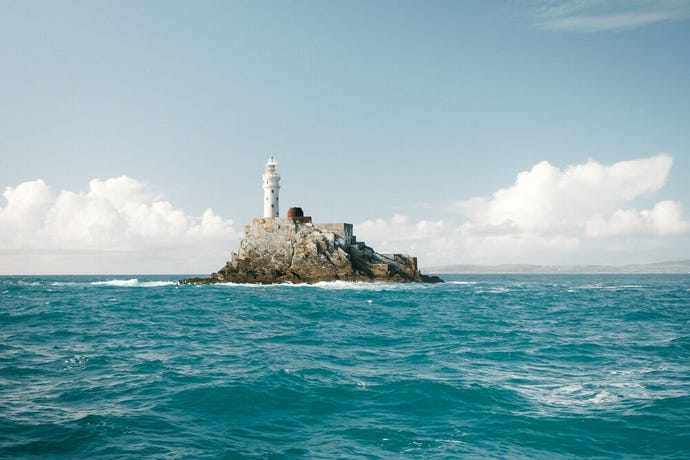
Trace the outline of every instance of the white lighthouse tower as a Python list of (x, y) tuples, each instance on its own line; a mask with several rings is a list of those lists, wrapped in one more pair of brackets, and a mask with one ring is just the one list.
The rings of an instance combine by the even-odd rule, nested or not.
[(274, 218), (279, 216), (279, 191), (280, 187), (279, 183), (280, 179), (280, 175), (277, 171), (277, 162), (272, 154), (271, 156), (265, 165), (265, 170), (263, 176), (264, 202), (264, 217), (266, 218), (273, 217)]

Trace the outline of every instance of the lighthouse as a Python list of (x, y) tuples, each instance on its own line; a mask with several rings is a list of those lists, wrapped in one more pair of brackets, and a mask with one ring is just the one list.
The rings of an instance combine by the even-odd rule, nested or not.
[(279, 191), (280, 187), (279, 183), (280, 179), (280, 175), (277, 171), (277, 162), (272, 154), (268, 161), (266, 162), (263, 177), (264, 201), (264, 212), (263, 216), (266, 218), (274, 218), (279, 216)]

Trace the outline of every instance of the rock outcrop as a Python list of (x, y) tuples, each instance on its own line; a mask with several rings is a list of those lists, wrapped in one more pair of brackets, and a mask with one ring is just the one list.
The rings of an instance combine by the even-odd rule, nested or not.
[(418, 270), (416, 257), (398, 254), (390, 255), (379, 254), (361, 242), (349, 244), (343, 237), (331, 232), (319, 230), (316, 226), (295, 219), (269, 218), (257, 218), (245, 226), (245, 233), (237, 253), (233, 253), (231, 261), (208, 278), (193, 278), (181, 280), (180, 284), (241, 283), (271, 284), (276, 283), (309, 283), (340, 280), (351, 281), (429, 282), (443, 282), (439, 277), (422, 275)]

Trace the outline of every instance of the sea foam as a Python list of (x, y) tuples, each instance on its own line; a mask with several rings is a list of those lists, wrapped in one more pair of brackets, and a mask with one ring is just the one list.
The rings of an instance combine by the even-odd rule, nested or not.
[(175, 285), (178, 283), (175, 281), (141, 281), (135, 277), (131, 279), (114, 279), (103, 281), (95, 281), (90, 283), (91, 285), (98, 286), (130, 287), (157, 287)]

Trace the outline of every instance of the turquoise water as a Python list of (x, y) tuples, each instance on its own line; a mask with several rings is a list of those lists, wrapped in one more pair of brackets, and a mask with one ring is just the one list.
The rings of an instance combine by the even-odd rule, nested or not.
[(331, 283), (312, 286), (177, 286), (174, 277), (0, 277), (0, 458), (558, 458), (690, 458), (690, 275), (570, 275), (548, 276), (458, 275), (441, 285), (410, 285)]

